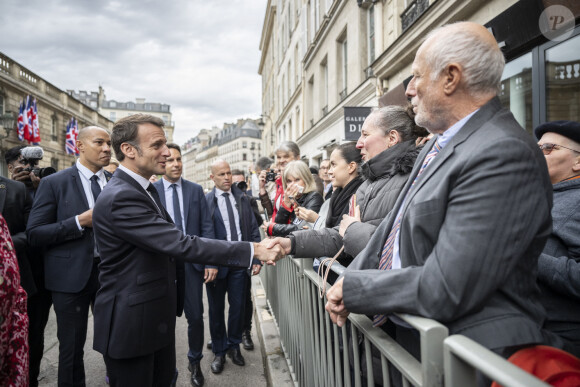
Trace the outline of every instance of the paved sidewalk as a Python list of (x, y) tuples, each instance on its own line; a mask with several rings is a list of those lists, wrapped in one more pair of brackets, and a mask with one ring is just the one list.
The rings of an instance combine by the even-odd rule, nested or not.
[[(233, 364), (228, 357), (223, 373), (216, 375), (210, 372), (210, 364), (213, 359), (213, 353), (204, 347), (204, 357), (201, 362), (203, 373), (205, 377), (205, 386), (241, 386), (264, 387), (268, 386), (265, 370), (262, 350), (256, 329), (255, 322), (252, 329), (252, 335), (256, 348), (252, 351), (241, 350), (247, 364), (243, 368)], [(56, 323), (54, 314), (51, 310), (51, 315), (45, 333), (45, 354), (41, 365), (40, 386), (57, 386), (58, 348), (58, 342), (56, 338)], [(108, 386), (105, 382), (105, 366), (101, 354), (92, 349), (93, 333), (93, 323), (91, 314), (89, 324), (89, 330), (85, 347), (85, 361), (86, 383), (87, 387)], [(188, 361), (187, 356), (187, 323), (185, 317), (177, 318), (176, 337), (177, 365), (179, 372), (177, 386), (191, 386), (189, 378), (191, 373), (187, 370)], [(205, 341), (209, 340), (209, 323), (207, 299), (204, 295), (204, 303)], [(259, 279), (254, 276), (254, 284), (259, 283)], [(273, 386), (279, 386), (275, 382)]]

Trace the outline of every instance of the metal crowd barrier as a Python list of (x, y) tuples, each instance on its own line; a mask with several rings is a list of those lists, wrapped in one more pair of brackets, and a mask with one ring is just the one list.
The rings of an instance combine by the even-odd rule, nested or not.
[[(448, 335), (448, 329), (436, 321), (409, 315), (397, 315), (420, 333), (422, 363), (416, 359), (383, 331), (372, 326), (372, 322), (367, 316), (352, 314), (348, 317), (350, 323), (340, 328), (333, 324), (324, 308), (326, 301), (319, 298), (317, 284), (320, 276), (312, 269), (312, 259), (289, 259), (280, 260), (275, 267), (264, 267), (262, 278), (270, 308), (278, 326), (282, 345), (295, 381), (300, 386), (317, 386), (358, 387), (363, 385), (374, 386), (376, 382), (385, 386), (390, 386), (390, 372), (395, 368), (401, 373), (403, 386), (443, 386), (443, 341)], [(378, 368), (373, 369), (372, 348), (380, 359), (380, 375), (373, 374)], [(331, 268), (339, 274), (344, 268), (336, 263)], [(361, 351), (364, 351), (364, 369), (361, 364)]]
[(462, 335), (453, 335), (444, 340), (444, 355), (445, 387), (466, 386), (476, 386), (476, 375), (478, 371), (495, 381), (504, 386), (517, 387), (541, 387), (549, 385), (514, 365), (510, 363), (500, 356), (494, 353), (472, 340)]
[[(280, 261), (274, 266), (264, 266), (261, 276), (269, 306), (278, 327), (283, 348), (295, 383), (299, 386), (323, 386), (352, 387), (381, 385), (391, 386), (390, 374), (396, 369), (402, 375), (402, 386), (456, 387), (477, 386), (477, 371), (507, 387), (525, 387), (547, 386), (543, 382), (466, 337), (460, 335), (448, 336), (448, 329), (437, 321), (410, 315), (400, 314), (396, 315), (417, 330), (420, 336), (420, 362), (382, 330), (373, 327), (370, 319), (365, 315), (350, 314), (348, 324), (340, 328), (333, 324), (325, 310), (326, 299), (319, 299), (318, 292), (319, 275), (312, 269), (313, 259), (286, 258)], [(331, 270), (340, 275), (345, 268), (336, 262)], [(374, 369), (371, 348), (376, 356)], [(373, 374), (380, 368), (380, 375)]]

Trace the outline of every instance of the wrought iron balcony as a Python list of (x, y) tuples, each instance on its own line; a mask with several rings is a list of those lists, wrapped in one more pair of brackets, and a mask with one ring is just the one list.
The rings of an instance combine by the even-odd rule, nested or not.
[(415, 0), (410, 3), (403, 13), (401, 15), (402, 27), (403, 31), (409, 28), (429, 7), (429, 0)]

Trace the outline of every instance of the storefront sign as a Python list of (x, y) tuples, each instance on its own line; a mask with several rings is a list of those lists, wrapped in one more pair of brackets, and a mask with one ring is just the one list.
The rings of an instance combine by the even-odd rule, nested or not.
[(345, 140), (352, 141), (356, 141), (360, 137), (361, 129), (365, 119), (370, 114), (372, 107), (344, 107), (345, 129)]

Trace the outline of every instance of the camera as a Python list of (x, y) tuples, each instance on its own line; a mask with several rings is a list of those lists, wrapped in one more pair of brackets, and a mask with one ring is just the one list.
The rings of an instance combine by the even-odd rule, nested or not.
[(276, 179), (276, 172), (272, 169), (270, 169), (270, 171), (266, 173), (266, 182), (274, 182)]
[(50, 175), (56, 173), (56, 171), (54, 168), (50, 167), (41, 168), (37, 167), (39, 161), (43, 158), (44, 154), (43, 149), (37, 146), (31, 146), (20, 149), (20, 153), (22, 157), (20, 163), (24, 165), (29, 165), (22, 170), (26, 171), (31, 172), (36, 176), (42, 178)]
[(245, 192), (247, 190), (248, 186), (246, 182), (244, 181), (238, 181), (240, 182), (235, 182), (232, 184), (241, 190), (241, 191)]

